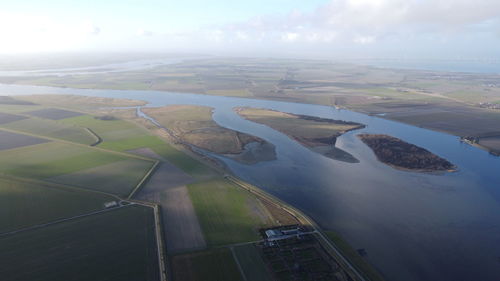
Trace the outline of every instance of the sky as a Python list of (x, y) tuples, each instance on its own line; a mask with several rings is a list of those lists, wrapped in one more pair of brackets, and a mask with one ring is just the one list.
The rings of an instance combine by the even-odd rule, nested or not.
[(500, 1), (496, 0), (252, 0), (245, 1), (203, 0), (88, 0), (84, 1), (60, 0), (0, 0), (0, 54), (59, 52), (168, 52), (244, 55), (350, 58), (434, 58), (457, 59), (491, 58), (500, 59)]

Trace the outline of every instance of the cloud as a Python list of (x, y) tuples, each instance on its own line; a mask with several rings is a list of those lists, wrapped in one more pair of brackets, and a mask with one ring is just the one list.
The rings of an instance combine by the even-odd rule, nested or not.
[(145, 36), (150, 37), (148, 36), (152, 36), (155, 34), (151, 31), (142, 29), (143, 28), (141, 28), (137, 30), (136, 35), (139, 36)]
[[(466, 0), (333, 0), (328, 3), (309, 13), (295, 11), (283, 16), (262, 16), (253, 18), (248, 21), (217, 26), (216, 29), (224, 33), (224, 38), (234, 41), (242, 40), (247, 41), (265, 38), (268, 42), (307, 43), (320, 43), (325, 44), (349, 42), (360, 44), (368, 44), (378, 42), (387, 38), (410, 38), (416, 36), (425, 36), (425, 34), (437, 34), (445, 37), (452, 33), (458, 33), (463, 32), (475, 25), (494, 20), (500, 19), (500, 0), (478, 0), (474, 1)], [(496, 28), (491, 27), (489, 31), (493, 34), (497, 33)], [(483, 30), (488, 28), (488, 24)]]

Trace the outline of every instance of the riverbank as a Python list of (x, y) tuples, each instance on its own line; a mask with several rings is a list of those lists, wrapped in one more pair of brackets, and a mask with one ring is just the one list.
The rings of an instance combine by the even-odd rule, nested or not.
[(263, 161), (270, 161), (276, 159), (276, 154), (273, 145), (258, 137), (222, 127), (212, 120), (212, 108), (202, 106), (180, 105), (155, 108), (142, 108), (143, 112), (156, 120), (162, 126), (167, 129), (178, 139), (183, 142), (213, 153), (225, 155), (241, 163), (250, 164), (254, 164)]
[(336, 142), (338, 137), (350, 131), (357, 130), (365, 127), (365, 125), (359, 123), (340, 120), (336, 120), (305, 115), (292, 114), (273, 110), (243, 107), (239, 107), (234, 109), (239, 115), (250, 121), (262, 124), (270, 127), (286, 135), (306, 147), (315, 152), (336, 160), (353, 163), (360, 162), (356, 158), (347, 152), (335, 147)]

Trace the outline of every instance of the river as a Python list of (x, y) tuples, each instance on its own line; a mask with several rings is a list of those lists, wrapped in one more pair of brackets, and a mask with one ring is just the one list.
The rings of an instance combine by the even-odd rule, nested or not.
[[(114, 90), (99, 90), (10, 85), (0, 85), (0, 95), (65, 94), (145, 100), (150, 107), (177, 104), (203, 105), (214, 107), (214, 120), (222, 126), (257, 136), (268, 141), (276, 146), (277, 160), (248, 166), (218, 155), (238, 177), (256, 185), (300, 209), (312, 217), (323, 227), (338, 232), (355, 248), (364, 248), (367, 253), (366, 258), (390, 281), (414, 281), (429, 280), (452, 281), (465, 280), (500, 281), (500, 157), (495, 157), (484, 151), (460, 142), (458, 137), (436, 132), (346, 110), (339, 110), (326, 106), (228, 97), (152, 91)], [(232, 109), (241, 106), (260, 107), (298, 114), (352, 121), (366, 124), (366, 128), (348, 133), (338, 138), (336, 145), (359, 159), (361, 163), (347, 163), (334, 160), (312, 152), (286, 136), (268, 127), (248, 121), (238, 116)], [(415, 173), (396, 170), (379, 162), (369, 148), (355, 136), (360, 132), (389, 134), (429, 150), (458, 166), (457, 172), (440, 175)]]

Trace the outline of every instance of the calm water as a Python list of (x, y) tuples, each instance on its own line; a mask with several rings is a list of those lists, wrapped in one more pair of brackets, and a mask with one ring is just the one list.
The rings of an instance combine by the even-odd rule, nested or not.
[[(222, 126), (258, 136), (274, 144), (277, 151), (277, 160), (253, 165), (244, 165), (219, 156), (236, 175), (260, 187), (299, 208), (311, 216), (324, 227), (339, 232), (356, 248), (365, 248), (368, 254), (367, 258), (391, 281), (443, 280), (500, 281), (500, 157), (494, 157), (486, 152), (462, 143), (456, 137), (345, 110), (337, 110), (324, 106), (214, 96), (147, 91), (93, 90), (80, 89), (0, 85), (0, 94), (69, 94), (147, 100), (150, 106), (159, 106), (173, 104), (191, 104), (215, 107), (214, 119)], [(237, 106), (261, 107), (299, 114), (360, 122), (368, 126), (364, 129), (348, 133), (338, 139), (337, 146), (358, 158), (362, 162), (354, 164), (336, 161), (312, 152), (282, 134), (267, 127), (240, 118), (232, 109)], [(389, 134), (425, 148), (451, 161), (459, 167), (458, 172), (441, 175), (431, 175), (398, 171), (378, 162), (369, 148), (357, 139), (356, 135), (361, 132)]]

